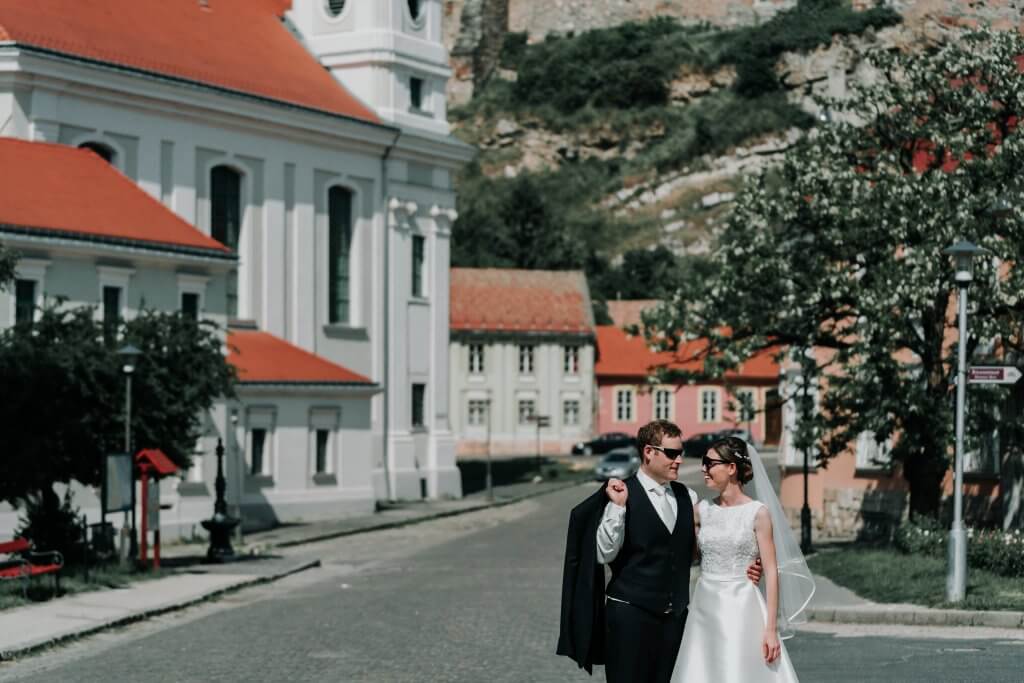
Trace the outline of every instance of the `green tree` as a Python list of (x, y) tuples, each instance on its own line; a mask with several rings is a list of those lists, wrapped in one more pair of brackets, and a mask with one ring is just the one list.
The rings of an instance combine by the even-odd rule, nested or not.
[[(92, 307), (67, 308), (58, 303), (43, 308), (34, 323), (17, 325), (0, 333), (0, 384), (10, 398), (0, 416), (0, 429), (5, 435), (0, 451), (0, 499), (17, 504), (31, 503), (44, 514), (53, 514), (61, 505), (53, 484), (75, 481), (95, 487), (100, 484), (104, 456), (123, 450), (125, 383), (115, 345), (107, 346)], [(133, 376), (132, 434), (135, 448), (160, 447), (179, 467), (187, 465), (200, 432), (202, 415), (218, 398), (232, 395), (234, 372), (224, 357), (220, 335), (212, 324), (192, 321), (180, 315), (147, 311), (122, 326), (123, 343), (131, 343), (143, 351)]]
[[(1024, 312), (1024, 269), (1018, 265), (1024, 248), (1024, 210), (1018, 177), (1024, 158), (1024, 139), (1017, 128), (1017, 116), (1024, 111), (1024, 77), (1016, 61), (1024, 52), (1024, 39), (1018, 33), (974, 32), (922, 56), (877, 52), (870, 57), (878, 76), (870, 86), (856, 86), (847, 101), (830, 103), (838, 123), (821, 128), (789, 152), (770, 183), (765, 175), (751, 182), (738, 198), (736, 209), (718, 239), (710, 274), (699, 296), (684, 300), (675, 311), (647, 319), (652, 328), (687, 331), (713, 340), (705, 370), (714, 375), (759, 350), (781, 345), (797, 352), (814, 347), (829, 356), (809, 370), (821, 381), (821, 408), (816, 417), (823, 463), (845, 450), (860, 433), (871, 432), (879, 442), (894, 439), (893, 455), (909, 484), (913, 514), (937, 515), (952, 442), (955, 353), (955, 296), (950, 262), (941, 251), (962, 237), (991, 250), (992, 258), (979, 259), (973, 286), (970, 352), (1021, 353)], [(993, 424), (993, 394), (971, 387), (970, 413), (977, 427)], [(1012, 189), (1017, 206), (1006, 215), (992, 215), (994, 202)]]
[(14, 253), (9, 249), (0, 244), (0, 290), (2, 290), (14, 279), (15, 271), (16, 257)]

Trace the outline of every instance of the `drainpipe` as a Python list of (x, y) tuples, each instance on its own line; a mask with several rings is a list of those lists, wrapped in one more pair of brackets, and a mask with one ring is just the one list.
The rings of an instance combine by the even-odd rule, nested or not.
[(383, 352), (383, 375), (384, 395), (382, 403), (383, 472), (385, 481), (386, 499), (394, 502), (395, 498), (390, 477), (389, 456), (389, 406), (391, 395), (389, 384), (390, 374), (390, 317), (391, 313), (390, 290), (390, 251), (391, 209), (389, 205), (388, 174), (388, 160), (402, 133), (400, 129), (391, 144), (387, 147), (382, 157), (382, 205), (385, 210), (383, 294), (384, 300), (384, 312), (382, 324)]

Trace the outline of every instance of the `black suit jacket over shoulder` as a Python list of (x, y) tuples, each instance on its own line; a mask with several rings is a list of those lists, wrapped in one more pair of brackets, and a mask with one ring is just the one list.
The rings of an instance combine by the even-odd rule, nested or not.
[(556, 653), (570, 657), (591, 674), (594, 664), (605, 664), (605, 582), (604, 565), (597, 563), (597, 530), (608, 499), (603, 487), (571, 510), (565, 552), (561, 607), (560, 632)]

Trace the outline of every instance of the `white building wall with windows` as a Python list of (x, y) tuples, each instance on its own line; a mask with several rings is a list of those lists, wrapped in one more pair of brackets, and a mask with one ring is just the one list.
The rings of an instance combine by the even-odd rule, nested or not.
[[(489, 441), (492, 454), (523, 455), (537, 452), (537, 429), (535, 424), (520, 419), (521, 407), (532, 405), (535, 413), (550, 417), (550, 427), (540, 430), (541, 450), (551, 454), (567, 454), (576, 442), (591, 438), (594, 421), (594, 347), (592, 341), (580, 339), (539, 339), (526, 335), (519, 338), (495, 338), (489, 335), (461, 335), (450, 344), (452, 428), (459, 441), (459, 453), (465, 455), (485, 454)], [(566, 348), (575, 350), (569, 356), (576, 359), (575, 372), (566, 372)], [(532, 371), (528, 373), (528, 359), (532, 356)]]
[[(231, 169), (239, 178), (238, 272), (205, 282), (135, 260), (128, 265), (115, 259), (101, 270), (77, 259), (25, 259), (21, 273), (42, 283), (36, 294), (86, 289), (101, 299), (103, 283), (124, 288), (128, 316), (142, 301), (156, 308), (176, 308), (182, 292), (200, 293), (200, 308), (211, 311), (214, 299), (229, 301), (217, 320), (250, 324), (370, 378), (385, 390), (364, 400), (367, 409), (344, 410), (339, 439), (345, 453), (363, 461), (352, 473), (368, 473), (369, 481), (352, 481), (342, 497), (359, 498), (358, 511), (372, 510), (374, 499), (461, 496), (448, 403), (448, 271), (451, 225), (455, 218), (454, 172), (473, 155), (470, 148), (449, 137), (444, 104), (447, 56), (440, 37), (441, 0), (423, 0), (415, 18), (408, 0), (293, 1), (287, 24), (296, 36), (338, 79), (382, 117), (381, 125), (208, 89), (9, 45), (0, 47), (0, 135), (97, 149), (138, 186), (207, 235), (213, 230), (212, 174), (217, 167)], [(348, 320), (330, 318), (330, 189), (340, 187), (351, 195)], [(282, 472), (303, 471), (311, 426), (289, 417), (289, 436), (280, 431), (276, 447)], [(258, 490), (278, 513), (297, 514), (304, 494), (286, 478)], [(261, 397), (282, 416), (305, 413), (313, 403), (282, 394)], [(424, 385), (422, 424), (412, 424), (412, 385)], [(228, 434), (231, 409), (222, 405), (212, 419), (211, 433)], [(182, 478), (212, 490), (212, 470), (206, 465)], [(409, 105), (410, 77), (423, 78), (421, 107)], [(13, 297), (0, 296), (0, 325), (14, 321)], [(418, 257), (420, 282), (412, 283), (414, 253)], [(236, 410), (244, 413), (249, 400), (245, 395)], [(213, 454), (206, 438), (204, 457)], [(334, 3), (343, 9), (331, 17)]]

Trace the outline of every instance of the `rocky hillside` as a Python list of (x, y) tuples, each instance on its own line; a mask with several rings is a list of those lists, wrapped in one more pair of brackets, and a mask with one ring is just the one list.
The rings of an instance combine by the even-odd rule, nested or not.
[[(958, 31), (979, 21), (1019, 25), (1022, 17), (1016, 1), (957, 3), (929, 0), (865, 7), (842, 0), (674, 2), (650, 0), (547, 0), (447, 0), (449, 33), (457, 78), (450, 96), (456, 134), (481, 148), (480, 160), (460, 180), (460, 215), (452, 259), (456, 264), (587, 269), (596, 298), (659, 295), (622, 268), (631, 264), (670, 273), (694, 273), (745, 174), (766, 167), (807, 130), (829, 116), (815, 104), (815, 96), (844, 97), (851, 82), (872, 78), (862, 57), (870, 49), (920, 50), (954, 37)], [(669, 281), (665, 291), (682, 283)]]

